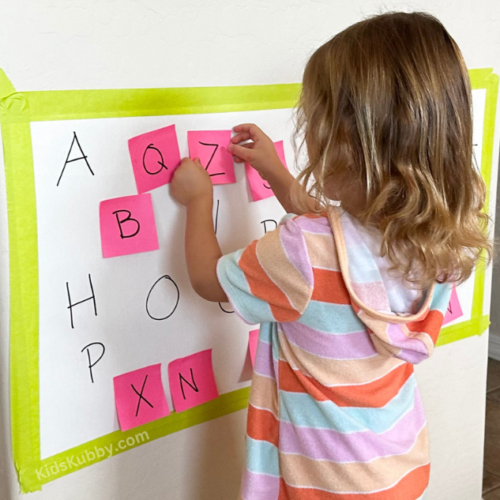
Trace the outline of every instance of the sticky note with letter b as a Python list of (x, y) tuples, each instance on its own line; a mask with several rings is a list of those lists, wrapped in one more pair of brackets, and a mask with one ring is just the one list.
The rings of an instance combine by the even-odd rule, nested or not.
[(212, 364), (211, 348), (186, 357), (177, 359), (171, 362), (168, 367), (169, 384), (174, 408), (177, 413), (202, 404), (218, 397), (218, 392), (214, 376)]
[(175, 124), (166, 127), (148, 132), (144, 134), (134, 137), (128, 141), (129, 151), (131, 159), (138, 192), (142, 193), (166, 184), (170, 182), (173, 176), (175, 170), (179, 165), (181, 160), (175, 128)]
[(124, 431), (146, 423), (169, 415), (170, 411), (166, 399), (161, 379), (161, 364), (157, 364), (126, 373), (113, 378), (115, 401), (121, 430)]
[(155, 250), (159, 248), (151, 195), (147, 193), (138, 195), (116, 198), (102, 201), (99, 208), (100, 218), (100, 227), (102, 251), (105, 258)]

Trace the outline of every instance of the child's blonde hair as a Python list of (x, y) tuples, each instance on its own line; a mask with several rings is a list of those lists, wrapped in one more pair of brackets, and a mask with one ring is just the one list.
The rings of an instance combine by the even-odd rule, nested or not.
[[(329, 202), (324, 188), (342, 178), (342, 187), (357, 184), (367, 193), (364, 209), (356, 215), (365, 226), (374, 225), (382, 232), (382, 255), (387, 255), (393, 264), (393, 269), (418, 286), (425, 287), (435, 281), (460, 283), (469, 277), (482, 251), (490, 258), (492, 248), (487, 236), (488, 216), (481, 211), (485, 202), (486, 188), (480, 174), (473, 164), (472, 133), (472, 101), (469, 76), (459, 48), (442, 24), (433, 16), (423, 13), (388, 13), (366, 19), (344, 30), (318, 49), (309, 60), (304, 73), (302, 92), (297, 111), (297, 134), (301, 136), (307, 148), (308, 164), (298, 177), (309, 193), (321, 202), (320, 212)], [(300, 196), (294, 201), (300, 204)]]

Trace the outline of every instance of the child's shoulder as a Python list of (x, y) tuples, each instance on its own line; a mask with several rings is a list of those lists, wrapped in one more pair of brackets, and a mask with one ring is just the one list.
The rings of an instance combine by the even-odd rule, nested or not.
[(300, 215), (288, 214), (281, 220), (281, 224), (288, 225), (292, 225), (298, 227), (302, 232), (320, 234), (332, 234), (330, 224), (326, 214), (306, 214)]

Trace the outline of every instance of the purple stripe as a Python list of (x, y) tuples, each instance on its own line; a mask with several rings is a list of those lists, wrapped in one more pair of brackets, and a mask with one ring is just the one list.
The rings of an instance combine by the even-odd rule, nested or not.
[(272, 354), (272, 345), (259, 339), (256, 352), (254, 364), (254, 371), (259, 374), (276, 379), (273, 363)]
[(335, 335), (320, 332), (303, 324), (294, 322), (280, 324), (281, 328), (289, 341), (304, 350), (314, 355), (338, 360), (343, 359), (359, 359), (366, 358), (378, 354), (370, 338), (369, 334), (365, 331), (358, 332), (342, 335)]
[(428, 358), (429, 356), (428, 354), (424, 353), (417, 352), (412, 350), (404, 349), (400, 349), (400, 351), (397, 357), (409, 363), (413, 364), (417, 364)]
[(312, 266), (310, 262), (305, 241), (300, 228), (290, 220), (288, 220), (285, 225), (280, 228), (280, 240), (283, 248), (288, 259), (301, 274), (303, 275), (309, 286), (313, 287), (313, 277)]
[(279, 493), (280, 478), (273, 476), (255, 473), (245, 470), (243, 474), (241, 492), (243, 500), (263, 500), (261, 499), (277, 500)]
[(424, 354), (428, 357), (428, 352), (426, 347), (424, 343), (419, 339), (413, 338), (408, 337), (402, 330), (400, 324), (395, 324), (389, 323), (387, 327), (387, 333), (390, 341), (392, 345), (399, 347), (407, 351), (414, 351), (418, 353)]
[(317, 460), (321, 459), (336, 462), (366, 462), (379, 457), (402, 454), (410, 450), (414, 443), (418, 433), (424, 425), (426, 420), (420, 395), (416, 389), (414, 408), (401, 418), (394, 427), (382, 434), (377, 434), (371, 431), (366, 431), (344, 434), (333, 430), (302, 427), (296, 427), (292, 424), (287, 422), (280, 422), (280, 452), (299, 454)]
[(324, 217), (312, 219), (305, 217), (299, 217), (293, 220), (300, 228), (306, 231), (317, 234), (325, 234), (332, 235), (332, 231), (329, 225), (328, 218)]

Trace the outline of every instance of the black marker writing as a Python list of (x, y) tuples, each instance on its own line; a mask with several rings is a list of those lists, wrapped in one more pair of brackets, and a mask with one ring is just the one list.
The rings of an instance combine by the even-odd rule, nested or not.
[(451, 300), (449, 304), (448, 303), (447, 311), (451, 314), (453, 314)]
[[(56, 185), (58, 186), (61, 180), (68, 162), (69, 163), (81, 160), (84, 160), (90, 173), (94, 176), (94, 173), (91, 168), (87, 160), (87, 157), (83, 151), (77, 137), (76, 132), (74, 132), (73, 140), (72, 141), (62, 170)], [(81, 156), (69, 160), (75, 141), (80, 151)]]
[[(146, 311), (148, 315), (151, 319), (160, 321), (168, 318), (173, 315), (178, 305), (180, 297), (180, 293), (179, 288), (173, 279), (169, 275), (164, 275), (157, 280), (153, 285), (150, 290), (147, 296), (146, 303)], [(149, 307), (149, 301), (152, 293), (157, 284), (161, 282), (162, 280), (166, 280), (172, 284), (175, 287), (176, 295), (175, 303), (171, 311), (166, 315), (162, 317), (156, 317), (151, 314)]]
[(214, 227), (215, 234), (217, 234), (218, 222), (219, 211), (220, 201), (221, 200), (217, 199), (216, 210), (215, 216)]
[(152, 408), (154, 408), (154, 407), (143, 395), (144, 389), (147, 381), (148, 375), (146, 375), (140, 393), (139, 393), (132, 383), (131, 386), (133, 390), (139, 397), (135, 416), (137, 417), (139, 412), (140, 406), (142, 399), (146, 403)]
[(220, 302), (218, 303), (221, 310), (225, 313), (230, 314), (234, 313), (234, 311), (230, 311), (223, 308), (222, 304)]
[(261, 224), (265, 225), (264, 226), (264, 231), (266, 234), (268, 230), (267, 227), (267, 223), (275, 224), (274, 225), (273, 230), (276, 229), (278, 224), (277, 223), (274, 219), (267, 219), (262, 221), (261, 220)]
[(71, 303), (71, 297), (69, 288), (69, 284), (70, 283), (66, 282), (67, 293), (68, 297), (68, 304), (69, 302), (68, 308), (70, 312), (70, 316), (71, 328), (74, 329), (73, 314), (73, 308), (76, 306), (84, 303), (91, 300), (93, 301), (94, 309), (95, 316), (97, 316), (97, 312), (96, 301), (95, 295), (91, 278), (91, 274), (88, 275), (89, 283), (92, 295), (89, 297), (75, 303)]
[(264, 181), (263, 186), (264, 188), (269, 189), (271, 190), (272, 188), (265, 182)]
[[(138, 220), (131, 217), (131, 212), (127, 210), (118, 210), (113, 212), (116, 217), (120, 232), (120, 235), (122, 239), (134, 237), (139, 233), (140, 229), (140, 224)], [(122, 228), (122, 224), (125, 224), (126, 222), (135, 223), (135, 232), (128, 234), (124, 234)], [(124, 219), (120, 219), (119, 215), (117, 215), (121, 213), (125, 213), (128, 215)]]
[[(144, 169), (148, 174), (153, 175), (159, 174), (164, 167), (168, 171), (168, 167), (164, 163), (164, 159), (161, 151), (152, 144), (149, 144), (145, 150), (143, 156), (143, 165)], [(152, 154), (157, 155), (159, 159), (156, 159), (156, 163), (161, 167), (155, 171), (148, 170), (146, 163), (147, 163), (146, 158), (148, 152), (156, 152)], [(151, 161), (150, 164), (155, 162)]]
[[(93, 373), (92, 368), (101, 360), (104, 355), (105, 351), (105, 345), (100, 342), (93, 342), (84, 347), (81, 351), (83, 353), (84, 350), (87, 350), (88, 363), (88, 367), (90, 374), (91, 382), (94, 383)], [(90, 353), (90, 348), (93, 346), (98, 346), (101, 348), (101, 352), (99, 357), (94, 361), (93, 362)]]
[(190, 369), (191, 377), (192, 384), (189, 382), (179, 373), (179, 381), (181, 388), (182, 394), (184, 399), (186, 399), (186, 395), (185, 397), (183, 382), (184, 382), (196, 392), (199, 392), (199, 390), (194, 379), (193, 371), (191, 367)]
[[(218, 144), (204, 143), (200, 141), (199, 140), (199, 144), (206, 146), (211, 146), (215, 148), (205, 168), (206, 171), (208, 171), (210, 165), (219, 147), (219, 145)], [(223, 172), (218, 173), (209, 174), (210, 176), (225, 175), (225, 173)]]

